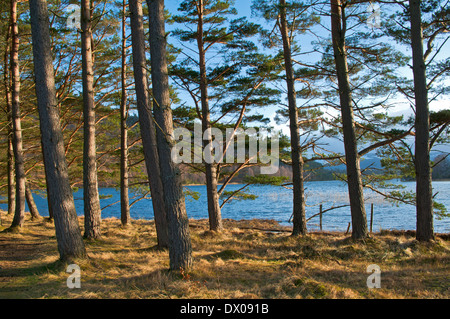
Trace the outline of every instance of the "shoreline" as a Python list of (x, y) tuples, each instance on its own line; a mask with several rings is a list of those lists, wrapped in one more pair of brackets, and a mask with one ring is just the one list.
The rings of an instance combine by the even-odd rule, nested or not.
[[(320, 182), (341, 182), (343, 181), (336, 179), (332, 179), (334, 180), (313, 180), (305, 181), (305, 183)], [(103, 184), (99, 183), (99, 188), (117, 188), (117, 184)], [(196, 186), (206, 186), (206, 184), (204, 183), (196, 183), (190, 184), (192, 183), (188, 184), (182, 184), (183, 187)], [(438, 180), (433, 180), (432, 183), (439, 182), (450, 182), (450, 179), (436, 179)], [(227, 183), (227, 185), (245, 185), (245, 183), (243, 182), (229, 182), (231, 183)], [(404, 183), (416, 182), (413, 180), (409, 181), (398, 181)], [(79, 190), (83, 189), (83, 187), (77, 187), (78, 191)], [(249, 186), (253, 185), (257, 185), (259, 184), (250, 184)], [(224, 183), (217, 183), (221, 185)], [(264, 186), (266, 185), (258, 185), (260, 186)]]
[[(332, 179), (334, 180), (315, 180), (305, 181), (305, 183), (320, 182), (333, 182), (337, 181), (341, 182), (343, 181), (336, 179)], [(434, 180), (431, 182), (450, 182), (450, 179), (436, 179), (438, 180)], [(181, 186), (206, 186), (206, 184), (200, 184), (184, 184)], [(241, 182), (235, 182), (231, 183), (227, 183), (227, 185), (245, 185), (245, 183)], [(398, 181), (404, 183), (414, 182), (416, 181), (413, 180), (409, 181)], [(248, 186), (254, 185), (258, 185), (256, 184), (251, 184)], [(219, 183), (217, 183), (221, 185), (223, 184)], [(265, 185), (261, 185), (259, 186), (263, 186)]]
[[(279, 221), (272, 219), (257, 218), (247, 219), (241, 219), (223, 218), (224, 230), (231, 230), (235, 228), (245, 230), (252, 230), (276, 233), (288, 233), (292, 232), (292, 226), (281, 225)], [(396, 236), (415, 237), (416, 230), (410, 229), (380, 229), (369, 234), (369, 238), (372, 235), (383, 235), (390, 234)], [(330, 235), (346, 235), (351, 236), (351, 231), (349, 232), (342, 230), (320, 230), (312, 228), (314, 229), (307, 230), (307, 235), (311, 234)], [(205, 218), (196, 219), (192, 218), (188, 218), (190, 228), (205, 228), (205, 231), (208, 231), (209, 220)], [(0, 209), (0, 232), (10, 226), (5, 224), (5, 216), (9, 223), (13, 216), (8, 216), (6, 211)], [(138, 224), (147, 222), (154, 223), (154, 219), (136, 218), (131, 218), (131, 222), (133, 225), (133, 222)], [(450, 240), (450, 233), (435, 232), (435, 236), (445, 240)], [(107, 222), (120, 222), (120, 218), (116, 217), (106, 217), (101, 220)], [(26, 212), (25, 223), (25, 229), (26, 227), (26, 223), (32, 221), (28, 212)], [(77, 215), (80, 225), (83, 225), (84, 216)], [(41, 219), (50, 222), (48, 216), (41, 216)], [(33, 222), (40, 221), (38, 220), (34, 220)]]

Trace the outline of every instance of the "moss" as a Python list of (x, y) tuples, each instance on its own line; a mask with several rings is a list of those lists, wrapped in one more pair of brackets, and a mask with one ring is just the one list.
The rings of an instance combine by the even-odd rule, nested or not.
[(219, 258), (223, 260), (238, 259), (245, 257), (243, 256), (245, 255), (236, 250), (230, 249), (226, 249), (228, 250), (225, 250), (213, 255), (214, 258)]
[(293, 280), (293, 284), (297, 287), (303, 285), (305, 281), (303, 278), (296, 278)]
[(327, 287), (322, 283), (309, 278), (296, 276), (287, 281), (282, 284), (282, 289), (285, 294), (291, 297), (299, 296), (303, 298), (323, 298), (330, 294), (329, 293)]

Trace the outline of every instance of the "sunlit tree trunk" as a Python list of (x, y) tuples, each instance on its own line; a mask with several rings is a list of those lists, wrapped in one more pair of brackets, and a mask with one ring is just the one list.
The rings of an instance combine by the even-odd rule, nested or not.
[(291, 53), (291, 48), (286, 17), (286, 0), (280, 0), (280, 22), (283, 44), (283, 48), (286, 76), (286, 80), (288, 92), (288, 102), (290, 126), (291, 148), (292, 167), (293, 177), (293, 235), (304, 235), (307, 231), (306, 227), (305, 204), (303, 178), (303, 159), (301, 151), (298, 120), (298, 112), (296, 104), (295, 80), (294, 78)]
[(83, 183), (85, 226), (84, 238), (93, 239), (100, 237), (101, 210), (98, 190), (97, 171), (96, 156), (95, 119), (95, 111), (94, 90), (93, 85), (94, 81), (93, 68), (93, 55), (92, 38), (91, 21), (92, 17), (91, 4), (91, 0), (81, 0), (81, 34), (82, 68), (83, 96), (84, 136), (83, 159)]
[(127, 122), (128, 114), (126, 84), (126, 56), (127, 52), (126, 45), (126, 0), (123, 0), (122, 7), (122, 43), (121, 88), (120, 120), (121, 134), (121, 148), (120, 171), (120, 182), (121, 210), (121, 221), (123, 226), (127, 226), (130, 222), (129, 188), (128, 165), (128, 131)]
[(14, 160), (13, 137), (13, 133), (11, 113), (12, 112), (11, 99), (11, 80), (9, 63), (10, 47), (11, 26), (9, 26), (7, 30), (7, 34), (5, 44), (5, 48), (3, 66), (4, 71), (3, 74), (4, 75), (3, 80), (5, 91), (6, 114), (7, 124), (7, 151), (6, 155), (7, 169), (7, 188), (8, 210), (7, 215), (13, 215), (15, 208), (15, 175)]
[(420, 241), (429, 241), (434, 239), (433, 212), (432, 187), (432, 183), (430, 161), (429, 126), (429, 116), (428, 93), (426, 75), (426, 68), (423, 49), (423, 41), (420, 0), (410, 0), (411, 45), (412, 49), (413, 63), (414, 87), (416, 112), (415, 113), (415, 159), (416, 181), (416, 212), (417, 216), (416, 235), (416, 239)]
[(169, 247), (169, 243), (166, 212), (158, 153), (156, 133), (149, 94), (147, 74), (147, 64), (145, 54), (145, 38), (144, 34), (142, 4), (140, 0), (129, 0), (130, 18), (132, 41), (133, 64), (137, 106), (139, 117), (139, 123), (143, 146), (144, 155), (149, 182), (152, 200), (158, 244), (159, 248), (165, 248)]
[(332, 39), (335, 61), (338, 83), (343, 130), (348, 186), (350, 200), (352, 224), (352, 237), (355, 239), (362, 239), (368, 237), (368, 231), (366, 213), (364, 205), (363, 189), (360, 166), (360, 162), (357, 147), (352, 102), (347, 60), (347, 54), (345, 44), (345, 28), (342, 22), (342, 6), (340, 0), (331, 0), (331, 21)]
[(13, 133), (13, 144), (16, 184), (15, 210), (11, 228), (22, 227), (24, 222), (25, 214), (25, 175), (22, 133), (21, 122), (20, 99), (20, 80), (19, 57), (19, 40), (17, 18), (17, 0), (11, 0), (10, 14), (11, 28), (11, 40), (12, 42), (10, 55), (11, 79), (12, 86), (11, 93), (11, 113)]
[(31, 215), (31, 219), (33, 220), (38, 219), (41, 217), (38, 210), (36, 203), (35, 203), (31, 189), (30, 190), (29, 185), (27, 182), (26, 187), (26, 201)]
[[(13, 214), (15, 209), (15, 200), (16, 196), (15, 187), (15, 183), (14, 154), (12, 136), (12, 129), (9, 123), (8, 132), (8, 139), (7, 158), (8, 190), (8, 215)], [(8, 115), (8, 122), (11, 122), (11, 117), (12, 116)], [(10, 104), (8, 108), (10, 113)]]
[(192, 248), (185, 202), (181, 181), (181, 173), (178, 165), (172, 160), (171, 151), (174, 144), (172, 112), (170, 102), (166, 46), (165, 22), (164, 13), (164, 0), (148, 0), (150, 26), (149, 30), (150, 38), (151, 68), (153, 100), (153, 104), (155, 119), (158, 124), (157, 136), (158, 140), (158, 148), (166, 211), (169, 237), (169, 247), (170, 269), (174, 270), (189, 269), (192, 265), (193, 260), (192, 255)]
[(43, 155), (47, 184), (49, 205), (52, 209), (54, 220), (57, 243), (61, 261), (70, 261), (76, 258), (82, 258), (86, 256), (85, 246), (83, 242), (74, 203), (72, 191), (70, 184), (64, 146), (64, 142), (60, 124), (60, 119), (56, 94), (53, 65), (51, 50), (47, 2), (43, 0), (29, 0), (30, 9), (32, 38), (37, 101), (38, 107)]
[[(204, 4), (203, 0), (198, 0), (197, 4), (198, 8), (197, 41), (199, 53), (200, 83), (201, 98), (202, 130), (205, 135), (206, 132), (206, 138), (203, 139), (203, 146), (206, 152), (211, 153), (211, 145), (212, 137), (210, 133), (210, 115), (208, 93), (208, 86), (206, 68), (206, 59), (203, 38), (204, 34), (203, 25), (203, 16)], [(205, 163), (205, 172), (207, 191), (208, 214), (209, 216), (210, 230), (217, 231), (221, 231), (223, 228), (219, 198), (217, 187), (218, 178), (217, 177), (217, 163)]]

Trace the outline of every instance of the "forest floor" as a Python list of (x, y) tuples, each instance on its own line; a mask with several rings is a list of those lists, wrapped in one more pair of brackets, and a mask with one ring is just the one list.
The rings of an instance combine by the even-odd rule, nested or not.
[[(378, 298), (418, 298), (422, 299), (437, 298), (450, 299), (450, 243), (448, 235), (438, 236), (434, 243), (418, 243), (411, 232), (397, 231), (383, 231), (375, 233), (364, 242), (355, 242), (345, 233), (313, 232), (303, 237), (291, 237), (289, 231), (271, 220), (224, 221), (225, 231), (220, 234), (209, 232), (206, 220), (191, 220), (190, 225), (195, 263), (193, 269), (185, 273), (168, 271), (168, 250), (156, 250), (156, 233), (153, 221), (134, 220), (129, 228), (122, 228), (118, 219), (104, 219), (102, 226), (102, 239), (85, 242), (89, 259), (76, 261), (81, 270), (81, 289), (71, 289), (67, 288), (67, 266), (59, 261), (53, 223), (44, 220), (30, 221), (28, 215), (21, 233), (2, 232), (10, 223), (12, 218), (1, 211), (2, 223), (0, 229), (0, 298), (184, 298), (188, 299), (203, 298), (211, 299), (244, 298), (330, 298), (335, 299)], [(379, 265), (381, 288), (367, 288), (367, 279), (372, 274), (367, 272), (367, 267), (373, 264)], [(81, 228), (84, 223), (80, 217)]]

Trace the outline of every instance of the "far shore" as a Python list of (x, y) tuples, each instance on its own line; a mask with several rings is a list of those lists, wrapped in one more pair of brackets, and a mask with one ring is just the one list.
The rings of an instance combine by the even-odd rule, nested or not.
[[(110, 184), (99, 182), (99, 188), (114, 188), (118, 187), (118, 184)], [(304, 182), (306, 183), (319, 182), (330, 182), (341, 181), (336, 179), (331, 179), (333, 180), (308, 180)], [(185, 183), (187, 184), (182, 184), (183, 187), (190, 186), (206, 186), (206, 184), (204, 183)], [(231, 183), (227, 183), (227, 185), (241, 185), (246, 184), (243, 182), (229, 182)], [(432, 181), (434, 182), (449, 182), (450, 180), (450, 179), (436, 179)], [(410, 180), (412, 181), (399, 181), (402, 182), (414, 182), (414, 180)], [(78, 189), (82, 189), (84, 187), (80, 186), (76, 188)], [(224, 183), (218, 183), (218, 185), (222, 185)]]

